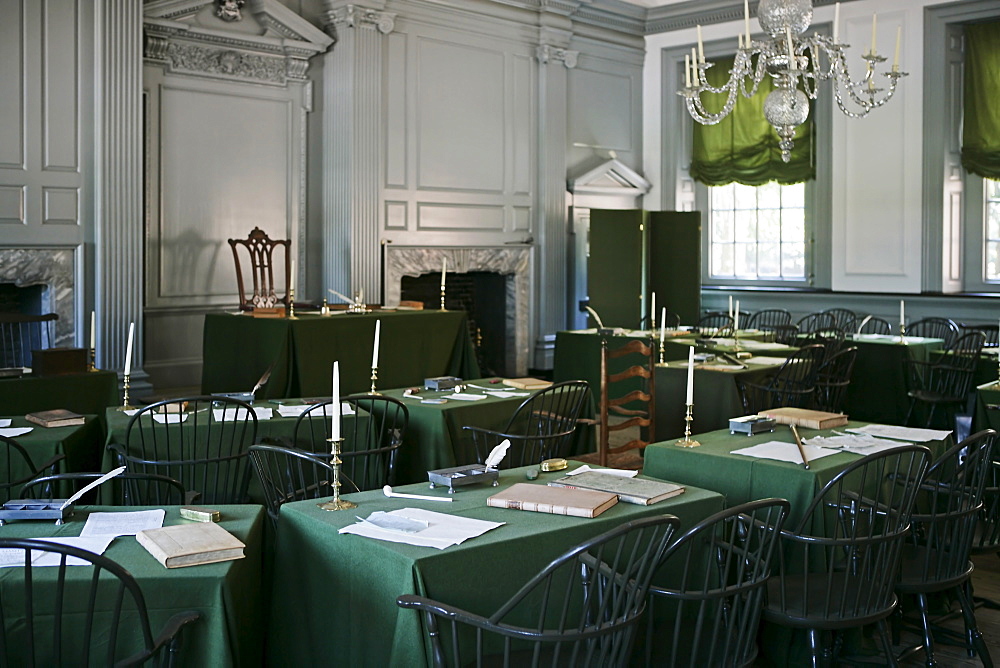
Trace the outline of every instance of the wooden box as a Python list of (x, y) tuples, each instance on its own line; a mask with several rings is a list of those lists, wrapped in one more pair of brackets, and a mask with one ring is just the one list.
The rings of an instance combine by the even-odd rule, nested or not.
[(83, 348), (51, 348), (32, 351), (32, 374), (39, 376), (52, 376), (69, 374), (84, 373), (88, 368), (88, 350)]

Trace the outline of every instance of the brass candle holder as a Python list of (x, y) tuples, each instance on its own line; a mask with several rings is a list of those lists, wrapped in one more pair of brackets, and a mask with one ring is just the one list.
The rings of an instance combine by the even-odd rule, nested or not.
[(659, 364), (665, 364), (664, 353), (665, 355), (664, 346), (664, 342), (662, 338), (661, 338), (658, 345), (659, 351)]
[(99, 370), (96, 367), (96, 348), (89, 348), (89, 363), (88, 372), (95, 372)]
[(693, 404), (686, 404), (685, 427), (685, 431), (684, 438), (676, 441), (676, 445), (689, 448), (701, 446), (700, 442), (691, 439), (691, 423), (693, 419)]
[(440, 290), (440, 310), (445, 311), (445, 297), (446, 291), (443, 285)]
[(346, 510), (356, 508), (357, 504), (340, 498), (340, 472), (342, 461), (340, 457), (341, 448), (344, 438), (330, 438), (326, 440), (331, 444), (331, 449), (332, 457), (330, 461), (333, 472), (333, 479), (332, 484), (333, 494), (333, 498), (329, 501), (319, 504), (318, 507), (324, 510), (333, 511)]
[(906, 329), (905, 324), (901, 322), (899, 326), (899, 345), (906, 345), (905, 336)]
[(379, 395), (382, 394), (376, 391), (376, 384), (378, 376), (378, 367), (374, 365), (371, 369), (371, 386), (370, 390), (368, 394), (373, 395)]
[(326, 298), (323, 298), (320, 313), (321, 316), (330, 316), (330, 311), (329, 306)]
[(132, 410), (133, 406), (130, 405), (129, 400), (130, 374), (123, 374), (123, 404), (117, 409), (120, 411), (125, 411)]
[(290, 288), (288, 292), (288, 304), (287, 317), (290, 319), (295, 319), (294, 300), (294, 295), (295, 291), (294, 288)]

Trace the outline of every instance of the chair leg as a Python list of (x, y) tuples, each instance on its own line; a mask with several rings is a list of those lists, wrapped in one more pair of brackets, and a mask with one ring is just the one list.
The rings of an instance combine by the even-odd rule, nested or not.
[(968, 634), (969, 638), (979, 655), (981, 661), (985, 667), (992, 668), (993, 664), (988, 648), (980, 631), (979, 631), (971, 601), (964, 587), (960, 586), (955, 588), (957, 596), (959, 600)]
[(929, 616), (929, 605), (926, 593), (920, 593), (917, 596), (923, 634), (923, 647), (925, 655), (925, 665), (928, 668), (933, 668), (938, 665), (933, 655), (934, 643)]
[(882, 646), (883, 652), (886, 658), (886, 665), (895, 668), (899, 665), (893, 652), (892, 646), (890, 643), (887, 622), (883, 619), (876, 623), (877, 630)]
[(820, 632), (815, 629), (808, 629), (808, 638), (810, 650), (811, 664), (813, 668), (820, 668), (821, 664)]

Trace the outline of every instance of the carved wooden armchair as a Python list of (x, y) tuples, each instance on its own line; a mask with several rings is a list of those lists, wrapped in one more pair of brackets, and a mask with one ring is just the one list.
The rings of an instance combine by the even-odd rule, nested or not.
[[(288, 288), (291, 278), (291, 241), (286, 239), (272, 239), (262, 230), (255, 226), (246, 239), (229, 239), (228, 242), (232, 249), (236, 269), (238, 290), (241, 310), (251, 310), (255, 307), (274, 307), (280, 304), (288, 306)], [(275, 290), (273, 258), (277, 248), (283, 248), (284, 262), (284, 296), (279, 298)], [(239, 247), (245, 248), (250, 260), (250, 271), (253, 287), (252, 293), (248, 297), (240, 257)]]

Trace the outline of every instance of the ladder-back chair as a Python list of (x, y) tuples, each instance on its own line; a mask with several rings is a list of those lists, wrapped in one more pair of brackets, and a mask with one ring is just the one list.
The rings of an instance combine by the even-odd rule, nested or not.
[[(251, 310), (255, 307), (274, 307), (281, 303), (288, 307), (288, 289), (291, 279), (291, 241), (286, 239), (272, 239), (261, 229), (254, 227), (245, 239), (227, 239), (233, 253), (237, 278), (237, 283), (241, 310)], [(283, 256), (285, 296), (278, 298), (274, 278), (274, 259), (275, 251), (280, 248)], [(244, 248), (249, 257), (253, 291), (248, 297), (240, 256), (239, 247)]]

